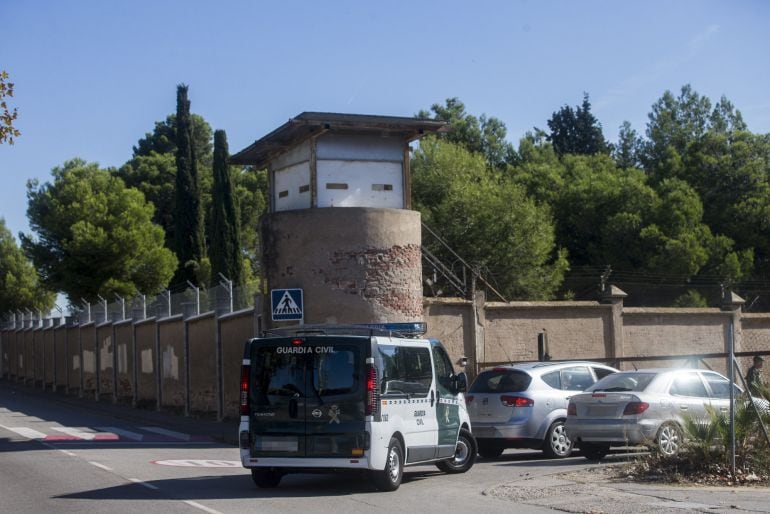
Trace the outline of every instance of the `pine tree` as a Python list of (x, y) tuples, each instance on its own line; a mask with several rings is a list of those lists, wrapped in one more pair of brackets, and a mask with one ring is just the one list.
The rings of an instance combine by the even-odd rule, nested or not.
[(216, 130), (214, 136), (213, 183), (210, 257), (212, 268), (212, 281), (216, 283), (218, 279), (219, 273), (232, 280), (234, 286), (242, 285), (243, 280), (239, 218), (229, 166), (227, 162), (229, 156), (226, 134), (224, 130)]
[(175, 195), (175, 229), (176, 251), (180, 266), (174, 279), (175, 284), (189, 281), (197, 285), (199, 281), (198, 274), (205, 252), (203, 216), (196, 157), (193, 142), (192, 126), (190, 116), (190, 102), (187, 97), (188, 86), (180, 84), (177, 89), (176, 137), (177, 141), (176, 163), (177, 169)]

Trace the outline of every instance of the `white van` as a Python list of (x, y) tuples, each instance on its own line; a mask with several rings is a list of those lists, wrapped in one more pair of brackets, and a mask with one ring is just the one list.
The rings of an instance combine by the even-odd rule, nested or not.
[(289, 331), (285, 329), (248, 341), (245, 346), (241, 383), (241, 418), (239, 431), (240, 453), (243, 466), (252, 470), (253, 481), (260, 487), (275, 487), (286, 473), (350, 470), (369, 470), (377, 488), (389, 491), (397, 489), (401, 483), (404, 466), (433, 463), (447, 473), (462, 473), (471, 468), (476, 458), (477, 449), (463, 395), (467, 380), (464, 373), (455, 373), (447, 352), (437, 340), (397, 336), (396, 329), (415, 327), (424, 331), (424, 324), (397, 324), (372, 327), (295, 327)]

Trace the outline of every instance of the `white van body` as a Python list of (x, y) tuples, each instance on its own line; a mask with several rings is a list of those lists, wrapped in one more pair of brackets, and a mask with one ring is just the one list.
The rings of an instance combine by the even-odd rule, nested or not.
[(277, 485), (283, 475), (292, 472), (354, 469), (371, 470), (379, 488), (391, 490), (399, 486), (404, 466), (432, 463), (449, 472), (464, 472), (472, 466), (476, 455), (476, 444), (471, 433), (471, 424), (464, 398), (465, 373), (456, 374), (446, 351), (437, 340), (399, 337), (372, 330), (367, 335), (342, 333), (338, 330), (298, 329), (293, 335), (252, 339), (245, 345), (241, 391), (240, 452), (243, 466), (250, 469), (258, 486), (268, 487)]

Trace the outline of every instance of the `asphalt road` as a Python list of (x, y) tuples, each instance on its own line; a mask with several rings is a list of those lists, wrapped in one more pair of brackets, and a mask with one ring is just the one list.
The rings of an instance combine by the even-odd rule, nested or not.
[(107, 406), (90, 401), (73, 401), (60, 395), (44, 394), (0, 380), (0, 513), (203, 512), (215, 513), (266, 512), (336, 513), (369, 511), (396, 512), (523, 512), (530, 513), (576, 512), (661, 513), (672, 512), (770, 512), (770, 492), (765, 489), (738, 492), (615, 483), (608, 479), (607, 466), (629, 459), (628, 455), (613, 455), (600, 464), (590, 463), (579, 456), (561, 460), (543, 459), (539, 451), (509, 451), (497, 460), (481, 460), (465, 475), (445, 475), (432, 466), (407, 468), (401, 489), (387, 494), (376, 491), (362, 475), (289, 475), (277, 489), (256, 489), (248, 472), (240, 467), (237, 448), (205, 435), (204, 422), (124, 409), (120, 416)]

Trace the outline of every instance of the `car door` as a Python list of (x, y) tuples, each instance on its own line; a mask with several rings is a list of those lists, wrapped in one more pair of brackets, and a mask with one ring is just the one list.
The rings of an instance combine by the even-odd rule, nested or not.
[[(701, 374), (708, 387), (710, 394), (710, 403), (713, 408), (722, 413), (728, 413), (730, 404), (730, 384), (727, 378), (715, 372), (702, 372)], [(734, 395), (737, 399), (742, 392), (735, 385), (735, 391)]]
[(687, 417), (696, 420), (703, 420), (707, 415), (706, 406), (710, 404), (710, 398), (705, 385), (700, 375), (696, 370), (691, 371), (683, 371), (675, 374), (669, 388), (669, 393), (673, 400), (677, 418), (680, 423)]

